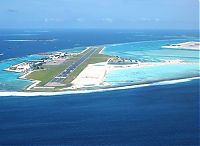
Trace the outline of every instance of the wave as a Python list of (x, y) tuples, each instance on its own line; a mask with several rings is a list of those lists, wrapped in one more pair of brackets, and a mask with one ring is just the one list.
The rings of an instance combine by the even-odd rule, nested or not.
[(48, 40), (5, 40), (3, 41), (10, 42), (52, 42), (58, 40), (56, 39), (50, 39)]
[(200, 79), (200, 77), (194, 77), (190, 78), (178, 79), (165, 81), (154, 83), (154, 85), (162, 85), (173, 84), (177, 84), (178, 83), (191, 81), (196, 79)]
[(114, 87), (102, 89), (86, 90), (73, 91), (69, 91), (51, 92), (16, 92), (18, 91), (12, 92), (8, 92), (4, 91), (0, 92), (1, 97), (10, 96), (31, 96), (29, 97), (36, 96), (54, 96), (58, 95), (75, 94), (80, 94), (91, 93), (100, 92), (111, 91), (120, 90), (131, 89), (145, 87), (152, 86), (156, 86), (172, 84), (176, 84), (178, 83), (191, 81), (196, 79), (200, 79), (200, 77), (191, 77), (193, 78), (178, 79), (174, 80), (162, 81), (153, 83), (136, 85), (131, 85), (118, 87)]

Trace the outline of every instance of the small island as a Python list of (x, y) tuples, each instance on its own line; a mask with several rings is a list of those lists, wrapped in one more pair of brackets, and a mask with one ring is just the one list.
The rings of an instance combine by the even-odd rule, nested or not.
[(88, 47), (80, 53), (58, 52), (47, 53), (37, 54), (43, 56), (43, 58), (36, 60), (28, 60), (24, 62), (11, 66), (4, 70), (11, 72), (23, 73), (23, 76), (18, 77), (21, 79), (30, 80), (34, 83), (25, 89), (27, 91), (53, 91), (70, 90), (74, 90), (84, 88), (99, 87), (107, 85), (102, 81), (108, 71), (107, 65), (123, 65), (138, 64), (130, 59), (121, 58), (116, 56), (116, 57), (111, 56), (102, 54), (103, 47), (99, 46), (95, 47)]
[(200, 42), (183, 42), (185, 43), (173, 44), (162, 46), (162, 48), (178, 49), (183, 49), (196, 50), (200, 50)]
[[(40, 92), (63, 91), (71, 91), (92, 89), (107, 88), (113, 87), (112, 84), (105, 81), (105, 77), (111, 72), (117, 70), (121, 70), (129, 68), (140, 68), (144, 67), (160, 65), (183, 64), (196, 64), (196, 62), (189, 62), (178, 59), (172, 60), (163, 60), (158, 62), (154, 62), (137, 60), (132, 60), (127, 58), (123, 58), (118, 56), (112, 56), (103, 54), (104, 46), (92, 46), (87, 48), (81, 52), (76, 53), (63, 51), (46, 53), (37, 54), (41, 58), (34, 60), (27, 60), (18, 64), (13, 65), (4, 70), (11, 72), (23, 73), (24, 74), (18, 78), (32, 81), (32, 84), (24, 89), (24, 91)], [(184, 46), (188, 48), (187, 46), (192, 44), (187, 42), (176, 45), (169, 45), (169, 47), (177, 48), (178, 47), (182, 48)], [(197, 46), (198, 42), (194, 42), (192, 46)], [(166, 48), (165, 46), (162, 47)]]

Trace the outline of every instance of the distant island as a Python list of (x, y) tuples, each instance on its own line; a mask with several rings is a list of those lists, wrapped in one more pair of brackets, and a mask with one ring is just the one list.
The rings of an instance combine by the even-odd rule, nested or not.
[[(196, 64), (196, 62), (189, 62), (178, 59), (174, 60), (164, 60), (160, 62), (156, 62), (133, 60), (117, 56), (113, 56), (102, 54), (104, 46), (94, 46), (92, 47), (88, 47), (81, 52), (77, 53), (72, 53), (64, 51), (36, 54), (42, 57), (40, 59), (32, 60), (28, 60), (11, 66), (5, 69), (6, 71), (23, 73), (23, 76), (18, 77), (21, 79), (28, 80), (32, 80), (32, 85), (28, 86), (25, 91), (41, 92), (50, 91), (64, 91), (68, 90), (71, 91), (84, 89), (107, 88), (114, 86), (109, 83), (107, 83), (104, 79), (106, 75), (115, 70), (122, 70), (128, 68), (140, 68), (148, 66), (164, 65), (171, 64)], [(162, 48), (188, 48), (197, 49), (199, 46), (199, 42), (186, 42), (181, 44), (162, 46)]]
[(186, 43), (172, 44), (164, 46), (162, 46), (162, 48), (166, 48), (177, 49), (185, 49), (196, 50), (200, 50), (200, 42), (184, 42)]

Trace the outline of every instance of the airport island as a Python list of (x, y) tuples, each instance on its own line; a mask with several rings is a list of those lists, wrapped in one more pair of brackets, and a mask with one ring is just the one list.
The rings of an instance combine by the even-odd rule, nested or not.
[[(88, 47), (80, 53), (56, 52), (37, 54), (44, 57), (38, 60), (28, 60), (24, 62), (14, 65), (6, 69), (6, 71), (23, 73), (25, 75), (18, 77), (21, 79), (30, 80), (34, 83), (25, 89), (28, 91), (58, 91), (66, 89), (71, 90), (80, 88), (84, 88), (104, 85), (103, 82), (103, 78), (106, 73), (106, 64), (133, 64), (132, 60), (124, 59), (118, 57), (114, 57), (102, 54), (101, 53), (104, 47), (99, 46), (95, 47)], [(94, 68), (93, 66), (94, 63)]]
[[(178, 59), (168, 60), (164, 60), (161, 62), (146, 61), (134, 60), (127, 58), (116, 56), (107, 55), (102, 53), (105, 48), (104, 46), (92, 46), (87, 48), (81, 52), (75, 53), (64, 51), (44, 53), (38, 54), (42, 58), (34, 60), (28, 60), (11, 66), (5, 69), (5, 71), (22, 73), (23, 75), (18, 78), (32, 81), (32, 84), (24, 89), (25, 91), (34, 92), (68, 91), (93, 89), (114, 87), (109, 83), (104, 80), (105, 76), (111, 72), (117, 70), (121, 70), (129, 68), (142, 68), (148, 66), (179, 64), (188, 64), (186, 65), (194, 64), (198, 64), (195, 62), (189, 62)], [(183, 49), (190, 49), (199, 50), (199, 42), (186, 42), (179, 44), (167, 44), (160, 48)]]

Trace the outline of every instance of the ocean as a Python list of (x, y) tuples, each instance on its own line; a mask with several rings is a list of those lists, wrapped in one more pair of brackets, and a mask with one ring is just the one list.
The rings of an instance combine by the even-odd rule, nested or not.
[(198, 146), (199, 142), (199, 80), (192, 80), (194, 81), (167, 85), (161, 85), (132, 89), (110, 91), (95, 93), (78, 94), (51, 96), (19, 97), (21, 96), (3, 97), (0, 98), (0, 145), (52, 145), (87, 146), (120, 146), (124, 145), (129, 146), (182, 146), (187, 145)]
[[(0, 35), (0, 56), (0, 91), (20, 91), (31, 85), (32, 81), (17, 79), (23, 74), (17, 73), (9, 73), (3, 70), (10, 66), (26, 60), (39, 59), (42, 57), (33, 54), (44, 52), (50, 52), (60, 50), (65, 50), (70, 52), (75, 51), (77, 52), (83, 50), (88, 46), (93, 45), (102, 45), (106, 46), (103, 52), (105, 54), (118, 56), (141, 61), (151, 61), (156, 62), (169, 59), (172, 60), (179, 59), (192, 62), (198, 62), (194, 65), (175, 65), (177, 66), (169, 65), (168, 67), (164, 66), (153, 67), (141, 69), (128, 69), (125, 71), (116, 71), (106, 76), (106, 82), (113, 84), (121, 84), (134, 82), (134, 84), (159, 81), (160, 80), (194, 77), (199, 76), (199, 65), (198, 63), (200, 59), (199, 55), (199, 51), (189, 50), (164, 49), (160, 47), (167, 44), (181, 43), (187, 41), (198, 41), (198, 31), (192, 30), (159, 30), (155, 31), (151, 30), (48, 30), (44, 31), (34, 30), (0, 30), (1, 34)], [(163, 73), (158, 73), (161, 69)], [(163, 74), (166, 75), (163, 79)]]
[[(141, 146), (151, 146), (192, 145), (197, 146), (199, 142), (199, 79), (194, 79), (186, 82), (169, 84), (160, 84), (137, 88), (111, 91), (105, 91), (93, 93), (73, 94), (66, 94), (50, 96), (4, 96), (0, 97), (0, 145), (63, 145), (84, 146), (107, 145), (116, 146), (120, 145)], [(14, 90), (18, 91), (23, 87), (29, 85), (30, 81), (19, 81), (20, 84), (15, 84), (19, 74), (5, 74), (3, 69), (16, 61), (35, 56), (26, 56), (38, 53), (64, 49), (72, 51), (84, 49), (84, 46), (109, 44), (104, 53), (111, 53), (117, 55), (121, 54), (125, 57), (141, 58), (145, 60), (153, 59), (155, 62), (161, 59), (171, 58), (169, 54), (169, 50), (165, 50), (165, 54), (161, 54), (159, 48), (155, 47), (161, 43), (165, 44), (170, 41), (175, 42), (199, 40), (198, 31), (192, 30), (160, 30), (156, 31), (152, 30), (47, 30), (43, 31), (35, 30), (1, 30), (0, 37), (0, 73), (0, 91)], [(144, 68), (142, 76), (138, 70), (129, 70), (125, 73), (134, 74), (138, 77), (134, 80), (140, 82), (140, 78), (146, 78), (150, 80), (164, 76), (172, 78), (176, 78), (180, 74), (184, 77), (188, 77), (199, 76), (199, 65), (195, 66), (171, 66), (163, 71), (163, 67), (148, 68)], [(199, 61), (199, 52), (190, 51), (190, 53), (183, 51), (181, 53), (177, 51), (171, 59), (179, 57), (188, 61)], [(111, 82), (118, 82), (125, 79), (120, 79), (116, 81), (114, 77), (119, 76), (120, 72), (113, 72), (107, 79)], [(128, 43), (129, 49), (126, 48), (124, 43)], [(151, 72), (151, 76), (148, 76), (147, 72)], [(145, 56), (143, 51), (148, 51)], [(132, 81), (129, 77), (126, 81)], [(6, 80), (10, 84), (5, 84)], [(145, 44), (146, 41), (152, 42)], [(113, 43), (116, 48), (113, 49)]]
[(198, 30), (156, 30), (158, 31), (150, 30), (105, 30), (87, 29), (85, 30), (47, 30), (43, 31), (37, 30), (0, 30), (0, 55), (0, 60), (3, 60), (11, 58), (22, 57), (43, 52), (54, 51), (64, 49), (70, 49), (76, 47), (81, 47), (93, 45), (113, 44), (124, 43), (143, 41), (161, 40), (178, 39), (199, 39), (199, 34)]

